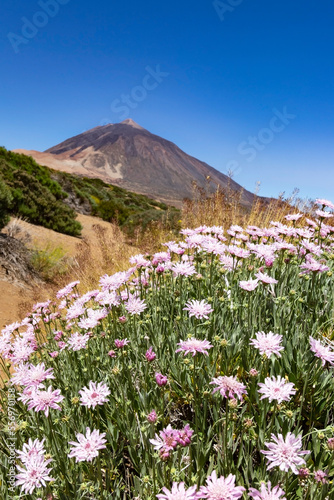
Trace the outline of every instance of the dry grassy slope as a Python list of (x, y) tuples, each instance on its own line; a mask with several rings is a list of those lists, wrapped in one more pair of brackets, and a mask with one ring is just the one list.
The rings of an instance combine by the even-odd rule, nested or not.
[[(92, 249), (98, 251), (99, 243), (97, 233), (93, 230), (93, 226), (97, 224), (103, 228), (110, 231), (111, 227), (109, 223), (91, 216), (87, 216), (79, 214), (77, 220), (83, 225), (82, 239), (69, 236), (58, 233), (40, 226), (36, 226), (23, 221), (19, 221), (20, 227), (30, 235), (31, 240), (28, 246), (32, 248), (44, 249), (48, 247), (62, 247), (67, 255), (74, 257), (77, 253), (79, 244), (84, 239), (91, 244)], [(37, 285), (29, 286), (24, 283), (12, 280), (8, 281), (8, 277), (4, 273), (0, 273), (0, 329), (6, 325), (21, 319), (22, 313), (20, 306), (21, 302), (38, 301), (42, 301), (52, 297), (44, 294), (49, 293)], [(116, 247), (117, 241), (114, 242)]]

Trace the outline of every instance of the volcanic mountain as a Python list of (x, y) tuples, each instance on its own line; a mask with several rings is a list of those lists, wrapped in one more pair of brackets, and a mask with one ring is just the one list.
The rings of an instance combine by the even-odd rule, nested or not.
[[(240, 191), (242, 187), (209, 165), (185, 153), (173, 143), (149, 132), (130, 119), (126, 119), (122, 123), (99, 126), (66, 140), (42, 153), (37, 151), (15, 150), (18, 152), (30, 155), (40, 164), (59, 170), (90, 177), (99, 178), (108, 183), (114, 184), (134, 192), (144, 194), (163, 202), (177, 206), (186, 198), (192, 198), (194, 194), (194, 182), (197, 186), (204, 187), (211, 192), (216, 191), (218, 187), (225, 188), (229, 185), (234, 191)], [(243, 189), (242, 198), (242, 205), (249, 206), (252, 202), (254, 195)]]

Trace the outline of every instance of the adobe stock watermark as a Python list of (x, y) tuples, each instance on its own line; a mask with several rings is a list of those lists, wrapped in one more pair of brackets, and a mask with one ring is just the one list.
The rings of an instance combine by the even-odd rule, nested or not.
[(61, 6), (68, 4), (70, 0), (39, 0), (38, 4), (41, 9), (35, 12), (31, 19), (23, 16), (21, 19), (23, 23), (20, 35), (9, 31), (7, 37), (12, 46), (13, 49), (16, 54), (20, 52), (20, 45), (25, 45), (36, 36), (40, 29), (45, 27), (48, 23), (50, 18), (54, 18), (59, 12)]
[[(249, 136), (247, 140), (243, 141), (238, 145), (237, 150), (238, 154), (245, 157), (245, 160), (250, 163), (255, 160), (259, 152), (263, 151), (274, 139), (276, 135), (284, 131), (289, 124), (296, 118), (296, 115), (287, 112), (287, 106), (284, 106), (282, 112), (275, 108), (272, 109), (273, 115), (269, 122), (268, 127), (261, 128), (256, 136)], [(241, 172), (240, 162), (236, 160), (231, 160), (226, 163), (226, 168), (229, 173), (235, 174)]]
[(218, 16), (221, 21), (224, 21), (226, 13), (230, 13), (234, 11), (238, 6), (242, 4), (244, 0), (214, 0), (212, 4)]
[(155, 69), (149, 66), (145, 66), (146, 73), (140, 85), (133, 87), (129, 94), (121, 94), (120, 98), (113, 100), (111, 104), (111, 109), (115, 114), (119, 114), (119, 118), (122, 120), (129, 118), (133, 109), (137, 108), (138, 104), (146, 99), (148, 95), (148, 93), (156, 89), (170, 73), (162, 71), (161, 72), (160, 65), (156, 65)]
[(8, 390), (8, 416), (7, 414), (8, 422), (8, 440), (7, 444), (9, 452), (9, 456), (8, 463), (9, 461), (8, 476), (8, 491), (15, 493), (16, 459), (16, 439), (17, 441), (16, 432), (16, 412), (14, 408), (16, 403), (15, 390), (12, 386)]

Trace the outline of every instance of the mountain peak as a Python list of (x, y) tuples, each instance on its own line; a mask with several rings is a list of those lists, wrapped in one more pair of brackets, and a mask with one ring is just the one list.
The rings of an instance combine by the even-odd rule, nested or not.
[[(177, 206), (181, 206), (183, 198), (191, 199), (194, 195), (194, 183), (209, 193), (214, 193), (219, 188), (240, 191), (242, 187), (225, 175), (199, 160), (188, 155), (171, 142), (151, 133), (130, 118), (119, 123), (96, 127), (86, 132), (70, 138), (38, 155), (43, 154), (43, 158), (39, 158), (39, 162), (52, 168), (68, 171), (89, 177), (100, 178), (106, 182), (118, 185), (136, 193), (142, 193), (160, 201)], [(242, 190), (242, 203), (246, 206), (251, 206), (254, 197), (250, 192)]]
[(130, 118), (124, 120), (119, 124), (123, 124), (131, 126), (134, 128), (142, 130), (144, 130), (144, 128), (142, 127), (133, 120)]

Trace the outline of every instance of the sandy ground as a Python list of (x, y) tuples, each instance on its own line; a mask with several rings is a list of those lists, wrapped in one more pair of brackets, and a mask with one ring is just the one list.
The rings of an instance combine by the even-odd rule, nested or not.
[[(0, 329), (6, 325), (22, 319), (22, 303), (32, 301), (40, 301), (45, 300), (42, 289), (40, 293), (38, 288), (33, 288), (22, 284), (5, 281), (0, 277)], [(70, 256), (74, 256), (77, 250), (77, 246), (80, 242), (82, 238), (76, 238), (58, 233), (39, 226), (35, 226), (23, 221), (19, 221), (20, 227), (30, 235), (31, 240), (28, 246), (35, 248), (42, 249), (48, 247), (62, 247), (65, 252)], [(86, 238), (94, 244), (94, 240), (97, 244), (96, 235), (92, 228), (94, 224), (98, 224), (103, 227), (110, 228), (110, 224), (95, 217), (87, 216), (78, 214), (77, 220), (83, 225), (82, 237)]]

